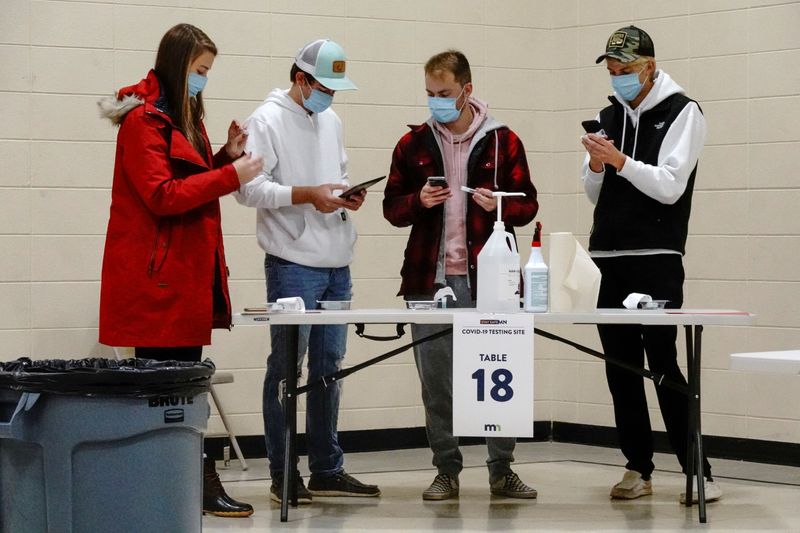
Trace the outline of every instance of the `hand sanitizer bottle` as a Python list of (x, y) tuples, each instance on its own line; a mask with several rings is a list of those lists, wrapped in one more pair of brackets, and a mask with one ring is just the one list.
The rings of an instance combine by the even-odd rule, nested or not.
[(548, 268), (544, 261), (541, 249), (541, 223), (537, 221), (532, 243), (530, 256), (524, 268), (524, 310), (527, 312), (547, 312), (548, 308)]
[(502, 198), (506, 196), (524, 196), (524, 193), (494, 191), (493, 196), (497, 197), (497, 219), (494, 224), (492, 233), (478, 255), (477, 265), (478, 269), (477, 284), (477, 309), (482, 312), (489, 313), (514, 313), (520, 311), (520, 259), (514, 235), (505, 231), (505, 225), (502, 221)]

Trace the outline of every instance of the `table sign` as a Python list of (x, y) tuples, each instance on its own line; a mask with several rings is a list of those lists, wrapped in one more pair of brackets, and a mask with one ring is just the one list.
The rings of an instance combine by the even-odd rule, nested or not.
[(533, 437), (534, 320), (532, 314), (483, 314), (475, 312), (453, 315), (453, 425), (454, 435), (465, 436), (508, 437)]

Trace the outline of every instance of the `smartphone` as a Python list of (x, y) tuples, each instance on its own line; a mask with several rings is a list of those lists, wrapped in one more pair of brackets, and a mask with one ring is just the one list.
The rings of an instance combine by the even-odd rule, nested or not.
[(580, 122), (586, 133), (596, 133), (600, 132), (603, 128), (599, 121), (595, 120), (588, 120)]
[(448, 188), (449, 186), (445, 177), (441, 176), (432, 176), (427, 178), (428, 185), (440, 187)]

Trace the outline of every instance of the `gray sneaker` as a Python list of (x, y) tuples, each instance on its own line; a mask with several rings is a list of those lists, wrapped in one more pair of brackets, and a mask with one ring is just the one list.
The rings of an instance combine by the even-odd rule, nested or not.
[(511, 472), (490, 484), (490, 490), (492, 495), (523, 499), (536, 499), (538, 494), (534, 488), (528, 486), (520, 479), (516, 473)]
[(423, 500), (435, 501), (446, 500), (452, 498), (458, 497), (459, 491), (459, 484), (458, 479), (447, 474), (437, 474), (435, 478), (429, 487), (422, 494)]

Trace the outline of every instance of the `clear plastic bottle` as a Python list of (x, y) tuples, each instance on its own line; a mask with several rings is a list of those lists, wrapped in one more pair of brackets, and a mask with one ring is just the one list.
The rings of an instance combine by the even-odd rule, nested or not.
[(544, 260), (541, 250), (541, 223), (537, 221), (531, 248), (531, 252), (527, 263), (524, 268), (524, 310), (527, 312), (547, 312), (548, 308), (548, 268)]

